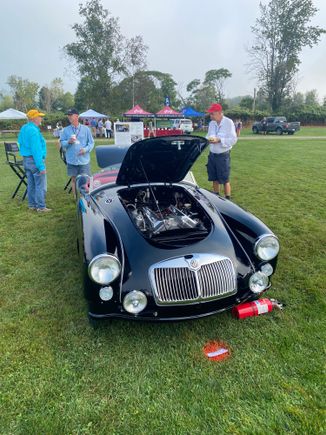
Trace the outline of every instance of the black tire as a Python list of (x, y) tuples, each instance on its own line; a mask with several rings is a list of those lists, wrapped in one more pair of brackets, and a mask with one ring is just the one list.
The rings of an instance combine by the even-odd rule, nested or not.
[(252, 127), (252, 130), (253, 134), (258, 134), (258, 128), (256, 127)]
[(282, 135), (283, 133), (283, 132), (282, 128), (277, 128), (276, 131), (277, 136), (278, 135)]
[(293, 132), (288, 132), (288, 135), (293, 135), (295, 133)]

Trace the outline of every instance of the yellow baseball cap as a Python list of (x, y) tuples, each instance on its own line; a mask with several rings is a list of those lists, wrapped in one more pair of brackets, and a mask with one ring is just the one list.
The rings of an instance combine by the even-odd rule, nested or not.
[(38, 117), (44, 117), (45, 115), (45, 114), (36, 109), (33, 109), (29, 110), (26, 114), (29, 119), (32, 119)]

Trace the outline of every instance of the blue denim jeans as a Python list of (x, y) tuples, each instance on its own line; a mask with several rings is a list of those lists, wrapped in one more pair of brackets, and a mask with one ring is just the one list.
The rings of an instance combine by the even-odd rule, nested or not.
[(47, 187), (47, 179), (46, 174), (40, 174), (40, 172), (35, 165), (33, 157), (23, 157), (23, 163), (24, 167), (27, 177), (27, 186), (28, 207), (33, 207), (41, 209), (47, 207), (45, 202)]

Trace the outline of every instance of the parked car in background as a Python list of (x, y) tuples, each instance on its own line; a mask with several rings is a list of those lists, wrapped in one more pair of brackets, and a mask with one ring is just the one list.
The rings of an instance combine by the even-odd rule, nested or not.
[(284, 132), (289, 135), (293, 135), (296, 131), (300, 130), (300, 122), (288, 122), (285, 117), (281, 117), (275, 116), (277, 117), (268, 117), (258, 122), (255, 122), (252, 127), (252, 131), (254, 134), (263, 133), (275, 133), (281, 136)]
[(173, 128), (182, 130), (184, 132), (182, 133), (188, 134), (194, 132), (193, 123), (190, 119), (177, 119), (173, 121)]
[(209, 145), (205, 138), (188, 135), (146, 139), (125, 147), (101, 146), (96, 147), (97, 162), (104, 171), (91, 177), (84, 175), (77, 177), (77, 245), (84, 278), (84, 292), (89, 305), (89, 316), (91, 323), (100, 318), (116, 317), (139, 320), (166, 321), (193, 319), (221, 312), (247, 300), (256, 299), (271, 286), (271, 275), (275, 272), (279, 247), (278, 239), (263, 222), (234, 203), (198, 186), (189, 169)]

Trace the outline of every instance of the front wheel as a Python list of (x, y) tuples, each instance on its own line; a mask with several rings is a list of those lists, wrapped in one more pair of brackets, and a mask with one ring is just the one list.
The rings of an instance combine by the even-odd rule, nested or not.
[(256, 127), (252, 127), (252, 131), (254, 134), (258, 134), (258, 128)]
[(276, 131), (276, 132), (278, 135), (282, 135), (283, 134), (283, 130), (281, 128), (277, 128)]

